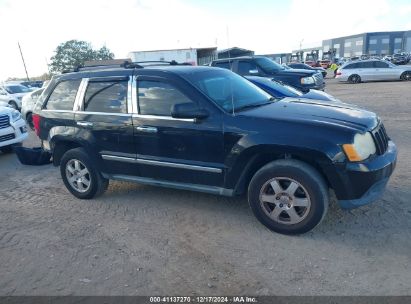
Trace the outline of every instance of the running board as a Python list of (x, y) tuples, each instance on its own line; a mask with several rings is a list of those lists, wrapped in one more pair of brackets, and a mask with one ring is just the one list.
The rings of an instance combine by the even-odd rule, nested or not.
[(130, 182), (138, 183), (148, 185), (185, 190), (208, 193), (226, 196), (233, 196), (234, 194), (233, 189), (228, 189), (219, 187), (202, 185), (195, 184), (191, 184), (175, 182), (162, 180), (158, 180), (151, 178), (140, 177), (124, 175), (113, 175), (102, 173), (103, 177), (114, 180)]

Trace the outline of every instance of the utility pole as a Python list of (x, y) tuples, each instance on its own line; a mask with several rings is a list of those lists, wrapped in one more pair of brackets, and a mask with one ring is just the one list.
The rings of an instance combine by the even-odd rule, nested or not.
[(19, 42), (18, 41), (18, 45), (20, 52), (21, 56), (25, 71), (26, 75), (27, 81), (30, 81), (27, 70), (23, 55)]

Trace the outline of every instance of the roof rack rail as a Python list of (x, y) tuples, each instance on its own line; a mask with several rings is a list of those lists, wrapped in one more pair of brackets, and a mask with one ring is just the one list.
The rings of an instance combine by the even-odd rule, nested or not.
[(62, 74), (70, 73), (75, 72), (93, 70), (97, 70), (103, 68), (124, 68), (129, 69), (140, 68), (144, 68), (144, 64), (146, 66), (152, 66), (160, 64), (169, 65), (187, 65), (191, 66), (191, 64), (189, 63), (178, 63), (178, 62), (174, 60), (170, 61), (147, 61), (131, 62), (127, 60), (125, 60), (125, 61), (119, 64), (101, 64), (97, 63), (81, 65), (78, 65), (71, 69), (67, 69), (62, 71)]
[(91, 70), (95, 70), (103, 68), (115, 68), (117, 67), (129, 69), (139, 68), (143, 68), (143, 66), (141, 66), (136, 63), (131, 62), (127, 60), (119, 64), (92, 64), (78, 65), (71, 69), (64, 70), (63, 69), (62, 74), (74, 72), (84, 71)]

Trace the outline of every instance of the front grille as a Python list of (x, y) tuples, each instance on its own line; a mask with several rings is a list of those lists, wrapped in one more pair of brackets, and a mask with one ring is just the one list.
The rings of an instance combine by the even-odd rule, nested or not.
[(376, 146), (376, 151), (378, 155), (382, 155), (383, 154), (387, 151), (389, 138), (387, 134), (383, 124), (381, 122), (378, 127), (373, 130), (372, 133)]
[(316, 85), (321, 85), (323, 82), (323, 77), (321, 73), (317, 73), (313, 75), (315, 80)]
[(10, 125), (10, 120), (8, 115), (0, 115), (0, 129), (9, 127)]
[(15, 134), (10, 134), (6, 135), (0, 136), (0, 142), (2, 142), (14, 139), (15, 138)]

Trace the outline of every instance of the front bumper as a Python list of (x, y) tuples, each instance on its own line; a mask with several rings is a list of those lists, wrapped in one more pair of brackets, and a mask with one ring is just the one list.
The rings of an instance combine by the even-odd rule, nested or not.
[(0, 129), (0, 147), (3, 147), (15, 144), (24, 141), (28, 136), (26, 125), (25, 121), (22, 119), (20, 119), (14, 123), (10, 123), (12, 125), (6, 128)]
[(373, 202), (379, 199), (382, 195), (385, 189), (389, 179), (395, 168), (397, 157), (397, 149), (395, 145), (392, 141), (389, 142), (388, 148), (385, 154), (375, 157), (372, 159), (357, 163), (347, 163), (345, 168), (340, 168), (338, 173), (342, 179), (343, 187), (339, 189), (340, 193), (336, 193), (340, 206), (345, 209), (350, 209), (362, 206)]

